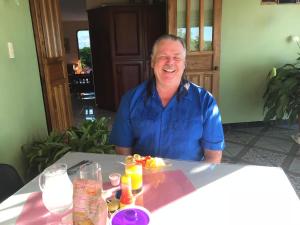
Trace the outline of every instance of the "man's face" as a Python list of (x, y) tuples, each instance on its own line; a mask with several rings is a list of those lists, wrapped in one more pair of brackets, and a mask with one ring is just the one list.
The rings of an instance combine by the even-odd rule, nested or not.
[(180, 83), (183, 72), (185, 68), (185, 50), (181, 43), (177, 41), (169, 40), (162, 40), (158, 45), (155, 52), (152, 58), (151, 65), (154, 71), (155, 76), (157, 84), (161, 87), (178, 87)]

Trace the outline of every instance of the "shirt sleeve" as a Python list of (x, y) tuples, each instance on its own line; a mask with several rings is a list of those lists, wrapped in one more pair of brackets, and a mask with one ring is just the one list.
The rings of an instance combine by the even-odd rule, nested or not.
[(118, 110), (115, 119), (110, 136), (109, 140), (111, 144), (122, 147), (132, 147), (133, 143), (133, 138), (132, 127), (130, 123), (130, 97), (127, 93), (127, 95), (123, 96)]
[(218, 150), (223, 150), (225, 146), (224, 136), (221, 118), (220, 112), (215, 100), (212, 95), (208, 94), (208, 99), (206, 105), (206, 109), (204, 112), (204, 119), (203, 134), (202, 138), (201, 143), (203, 149)]

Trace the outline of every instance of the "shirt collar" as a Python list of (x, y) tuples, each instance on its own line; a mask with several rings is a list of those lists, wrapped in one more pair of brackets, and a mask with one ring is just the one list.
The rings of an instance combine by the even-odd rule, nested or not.
[(185, 80), (181, 81), (178, 92), (177, 91), (177, 95), (179, 99), (183, 98), (186, 99), (190, 99), (190, 93), (189, 95), (190, 89), (190, 82), (188, 80)]
[[(185, 79), (183, 80), (182, 80), (179, 86), (179, 88), (176, 94), (176, 96), (178, 100), (183, 99), (191, 99), (191, 95), (189, 94), (190, 90), (190, 85), (191, 85), (189, 81)], [(155, 80), (152, 80), (152, 97), (158, 96), (158, 94), (156, 88), (156, 84)]]

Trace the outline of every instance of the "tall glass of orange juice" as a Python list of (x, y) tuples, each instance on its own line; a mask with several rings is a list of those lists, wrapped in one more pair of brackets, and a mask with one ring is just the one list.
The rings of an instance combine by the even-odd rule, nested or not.
[(139, 193), (142, 189), (143, 183), (143, 173), (142, 166), (141, 164), (131, 163), (127, 163), (125, 166), (125, 174), (131, 177), (131, 179), (132, 193), (135, 194)]

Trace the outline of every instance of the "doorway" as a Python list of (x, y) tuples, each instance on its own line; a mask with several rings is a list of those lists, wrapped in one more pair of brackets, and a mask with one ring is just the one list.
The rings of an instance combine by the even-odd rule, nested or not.
[(95, 101), (94, 82), (92, 65), (91, 50), (89, 34), (89, 27), (87, 14), (85, 0), (60, 0), (62, 31), (64, 42), (65, 54), (68, 76), (71, 101), (73, 116), (73, 125), (77, 126), (79, 124), (84, 120), (93, 120), (96, 118), (95, 111), (96, 106)]
[[(68, 70), (74, 121), (75, 125), (83, 120), (92, 119), (103, 116), (114, 117), (114, 113), (117, 109), (121, 96), (128, 90), (142, 82), (148, 78), (150, 73), (150, 50), (156, 38), (166, 32), (166, 25), (160, 17), (154, 24), (154, 18), (159, 16), (156, 9), (143, 3), (124, 4), (101, 7), (94, 7), (87, 12), (85, 4), (85, 0), (60, 0), (60, 4), (62, 16), (62, 26), (65, 45), (66, 59)], [(125, 28), (123, 24), (132, 28), (133, 24), (123, 22), (128, 18), (132, 18), (138, 14), (136, 23), (140, 26), (137, 35), (140, 41), (146, 43), (138, 46), (141, 52), (140, 58), (138, 59), (130, 53), (126, 59), (125, 52), (122, 56), (122, 60), (117, 60), (113, 57), (114, 51), (113, 47), (107, 51), (108, 46), (114, 45), (108, 40), (104, 40), (102, 37), (116, 30), (113, 29), (109, 30), (112, 23), (121, 28)], [(81, 88), (76, 88), (76, 86), (90, 86), (91, 82), (87, 83), (81, 72), (84, 68), (85, 63), (80, 56), (80, 47), (78, 47), (79, 37), (79, 32), (88, 32), (92, 38), (90, 48), (94, 56), (92, 68), (93, 82), (96, 95), (82, 95)], [(115, 38), (119, 45), (129, 46), (126, 42), (130, 42), (129, 35), (119, 30), (118, 29), (111, 39)], [(151, 35), (157, 26), (158, 22), (163, 26), (159, 34)], [(104, 10), (112, 12), (111, 18), (104, 18), (102, 14)], [(116, 72), (115, 67), (118, 67), (122, 73), (117, 75), (113, 73)], [(84, 78), (79, 84), (77, 80), (79, 76)], [(162, 13), (166, 22), (166, 9)], [(144, 26), (148, 25), (147, 34), (142, 32), (146, 31)], [(135, 11), (139, 6), (144, 10)], [(148, 14), (152, 12), (151, 16), (145, 16), (142, 14)], [(137, 79), (131, 79), (134, 75)], [(115, 83), (110, 83), (114, 79)], [(163, 4), (167, 5), (165, 0)], [(99, 31), (97, 34), (95, 28)], [(120, 21), (123, 25), (118, 24)], [(139, 67), (135, 70), (135, 66)], [(131, 73), (137, 71), (136, 74)], [(126, 34), (126, 37), (121, 35)], [(86, 93), (91, 93), (91, 90)], [(94, 12), (100, 10), (101, 12)], [(134, 64), (136, 60), (138, 63)], [(74, 75), (74, 68), (76, 72)], [(73, 80), (75, 78), (75, 85)]]

